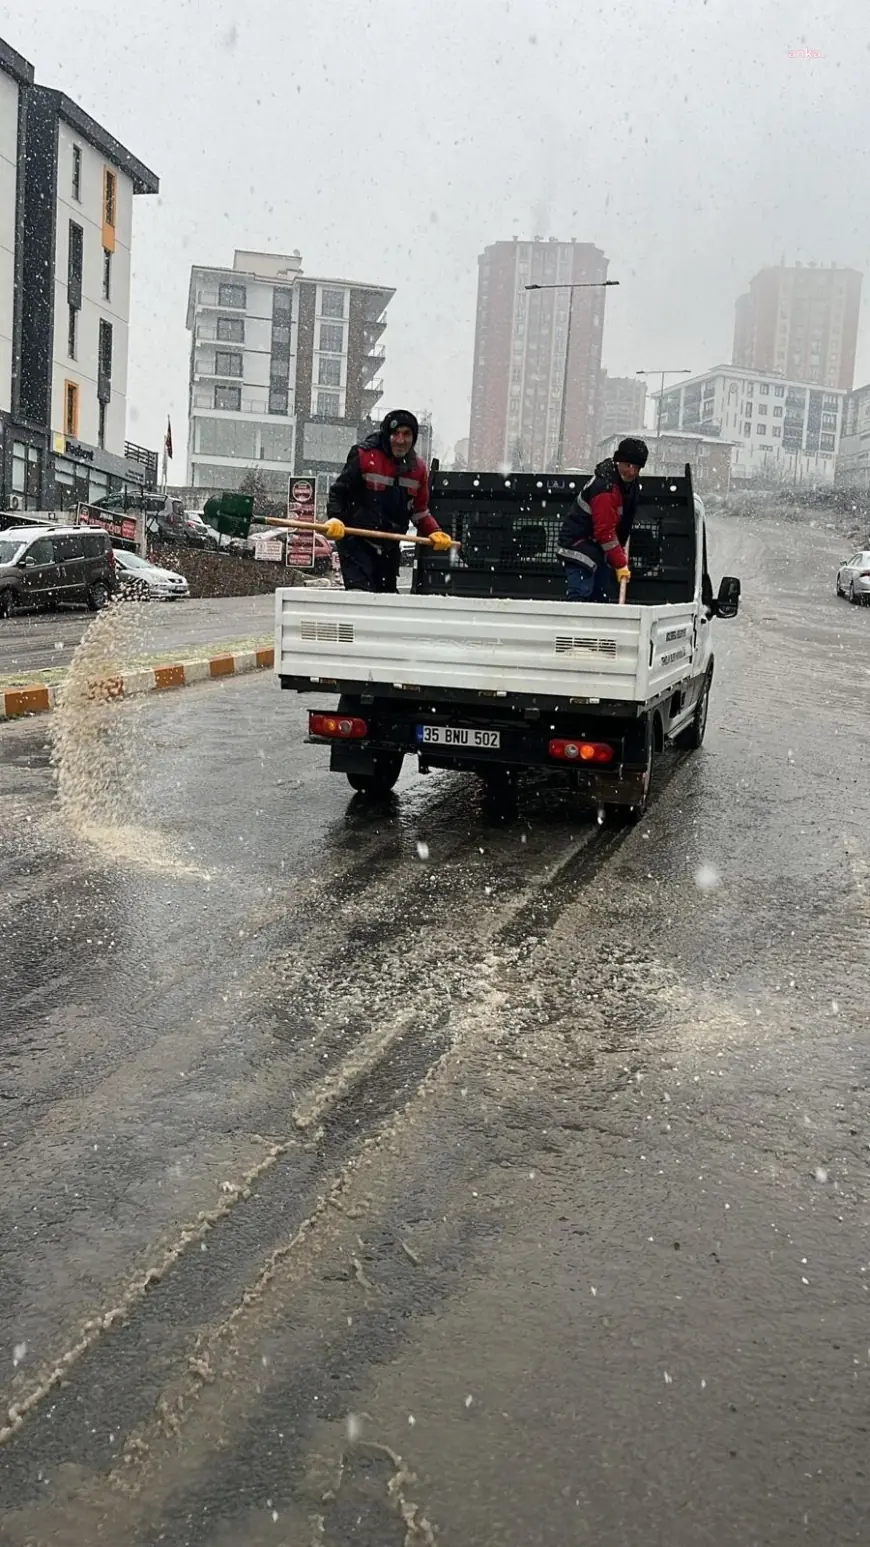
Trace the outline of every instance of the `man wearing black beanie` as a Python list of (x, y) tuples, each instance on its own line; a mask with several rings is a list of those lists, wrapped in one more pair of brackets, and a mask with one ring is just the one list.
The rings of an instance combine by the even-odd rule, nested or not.
[(400, 560), (400, 543), (345, 535), (345, 525), (357, 525), (371, 530), (404, 536), (412, 522), (420, 536), (428, 537), (436, 551), (448, 551), (452, 543), (429, 511), (429, 474), (425, 463), (414, 450), (420, 429), (416, 418), (410, 411), (398, 409), (386, 415), (379, 430), (351, 449), (344, 468), (331, 487), (328, 498), (326, 535), (336, 540), (345, 589), (396, 593)]
[(619, 443), (614, 454), (597, 465), (593, 477), (585, 484), (562, 524), (559, 541), (559, 553), (565, 564), (568, 598), (575, 601), (608, 602), (613, 600), (612, 575), (619, 582), (631, 579), (626, 550), (638, 499), (637, 479), (648, 458), (648, 448), (641, 439), (625, 438)]

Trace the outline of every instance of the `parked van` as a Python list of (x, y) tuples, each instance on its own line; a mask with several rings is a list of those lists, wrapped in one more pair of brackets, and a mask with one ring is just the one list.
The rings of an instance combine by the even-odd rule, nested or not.
[(8, 617), (16, 611), (71, 603), (85, 605), (95, 612), (105, 606), (117, 587), (114, 557), (108, 532), (92, 528), (57, 527), (49, 531), (28, 526), (10, 529), (0, 534), (0, 617)]

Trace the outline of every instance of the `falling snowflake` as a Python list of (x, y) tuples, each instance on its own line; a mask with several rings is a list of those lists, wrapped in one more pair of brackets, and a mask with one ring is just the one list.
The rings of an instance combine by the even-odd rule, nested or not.
[(711, 864), (703, 864), (694, 872), (694, 881), (697, 888), (704, 893), (712, 892), (720, 886), (722, 880), (717, 870)]
[(423, 861), (428, 860), (430, 853), (429, 845), (423, 841), (418, 841), (416, 845), (416, 850), (419, 858)]
[(16, 1368), (25, 1359), (28, 1349), (27, 1343), (23, 1341), (14, 1346), (13, 1351), (13, 1367)]
[(823, 1184), (827, 1183), (828, 1179), (828, 1172), (824, 1167), (818, 1166), (815, 1171), (815, 1178), (818, 1183)]

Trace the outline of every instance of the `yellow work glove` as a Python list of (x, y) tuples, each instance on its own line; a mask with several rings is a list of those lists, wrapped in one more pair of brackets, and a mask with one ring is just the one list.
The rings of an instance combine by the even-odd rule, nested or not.
[(438, 530), (430, 534), (429, 540), (433, 550), (437, 552), (446, 552), (452, 547), (452, 541), (449, 535), (443, 531)]
[(626, 566), (616, 569), (616, 579), (621, 585), (624, 581), (627, 584), (631, 579), (631, 570)]
[(335, 518), (331, 518), (325, 524), (325, 534), (330, 540), (337, 541), (344, 539), (346, 532), (345, 524), (339, 519)]

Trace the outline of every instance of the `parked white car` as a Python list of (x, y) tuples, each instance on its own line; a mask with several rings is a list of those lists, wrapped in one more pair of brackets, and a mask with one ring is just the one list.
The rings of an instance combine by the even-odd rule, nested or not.
[(133, 552), (126, 550), (114, 549), (118, 578), (122, 591), (137, 597), (158, 600), (175, 600), (188, 598), (190, 594), (189, 585), (184, 575), (157, 566)]
[(838, 569), (836, 580), (836, 596), (845, 596), (855, 605), (870, 603), (870, 551), (864, 550), (855, 554)]

